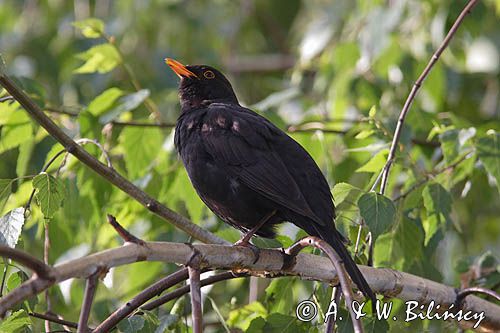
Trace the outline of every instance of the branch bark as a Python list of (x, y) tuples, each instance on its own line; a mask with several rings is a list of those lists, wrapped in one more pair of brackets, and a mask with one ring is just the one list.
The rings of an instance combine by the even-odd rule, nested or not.
[[(247, 248), (217, 245), (196, 244), (194, 245), (164, 242), (146, 242), (144, 246), (128, 243), (123, 246), (96, 253), (52, 267), (53, 280), (48, 280), (35, 276), (5, 296), (0, 301), (0, 313), (4, 313), (15, 305), (55, 284), (70, 278), (86, 278), (97, 271), (101, 267), (111, 268), (139, 261), (158, 261), (188, 265), (194, 256), (198, 256), (201, 268), (222, 269), (231, 269), (257, 276), (272, 277), (279, 275), (295, 275), (307, 280), (316, 280), (334, 284), (338, 283), (336, 271), (328, 258), (307, 254), (298, 254), (293, 265), (284, 270), (284, 256), (280, 250), (262, 249), (258, 261), (253, 264), (254, 258), (252, 250)], [(428, 304), (433, 301), (444, 309), (457, 301), (457, 294), (454, 288), (407, 273), (385, 268), (375, 268), (364, 266), (358, 266), (374, 292), (390, 297), (395, 297), (404, 301), (417, 300), (421, 304)], [(486, 331), (500, 330), (500, 306), (470, 294), (462, 303), (463, 312), (470, 311), (477, 313), (484, 312), (485, 319), (481, 323), (479, 330)], [(4, 252), (5, 247), (0, 247), (0, 256), (9, 257), (10, 252)], [(474, 323), (462, 321), (461, 325), (471, 327)]]

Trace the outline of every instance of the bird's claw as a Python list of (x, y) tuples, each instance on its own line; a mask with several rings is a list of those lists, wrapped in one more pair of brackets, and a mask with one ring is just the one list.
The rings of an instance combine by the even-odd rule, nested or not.
[(248, 241), (245, 241), (243, 238), (235, 243), (234, 242), (233, 246), (238, 246), (248, 248), (251, 250), (252, 250), (255, 260), (254, 258), (253, 264), (254, 264), (259, 260), (260, 256), (260, 249), (256, 246), (252, 244)]

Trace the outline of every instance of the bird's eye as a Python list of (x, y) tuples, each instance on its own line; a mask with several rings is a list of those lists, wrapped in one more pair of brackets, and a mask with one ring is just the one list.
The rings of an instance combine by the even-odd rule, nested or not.
[(215, 74), (212, 71), (208, 70), (203, 73), (204, 77), (208, 79), (212, 79), (215, 78)]

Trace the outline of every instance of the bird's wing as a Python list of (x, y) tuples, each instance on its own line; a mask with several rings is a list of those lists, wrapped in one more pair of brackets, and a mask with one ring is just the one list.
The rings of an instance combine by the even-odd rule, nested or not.
[(278, 153), (270, 142), (277, 133), (273, 132), (278, 129), (269, 126), (267, 120), (255, 114), (239, 111), (228, 106), (218, 105), (210, 107), (203, 121), (201, 128), (201, 134), (207, 151), (219, 165), (229, 173), (239, 178), (242, 183), (273, 201), (297, 213), (310, 218), (319, 224), (324, 226), (325, 222), (314, 214), (299, 187)]

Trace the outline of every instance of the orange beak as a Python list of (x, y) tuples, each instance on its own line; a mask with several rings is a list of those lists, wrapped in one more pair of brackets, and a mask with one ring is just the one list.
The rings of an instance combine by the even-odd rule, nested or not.
[(165, 61), (166, 63), (180, 78), (185, 77), (196, 77), (197, 79), (197, 75), (187, 69), (184, 65), (177, 61), (170, 58), (166, 58)]

